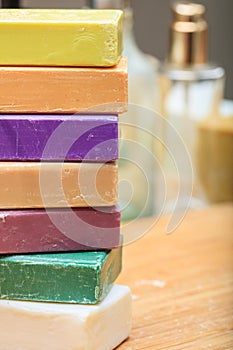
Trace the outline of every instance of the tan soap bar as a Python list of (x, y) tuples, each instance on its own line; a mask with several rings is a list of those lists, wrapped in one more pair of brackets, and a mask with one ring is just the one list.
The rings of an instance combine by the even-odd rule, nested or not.
[(70, 10), (60, 9), (0, 9), (0, 65), (57, 66), (112, 66), (118, 63), (123, 47), (123, 40), (122, 36), (123, 28), (123, 13), (119, 10), (86, 10), (74, 9)]
[(117, 193), (118, 171), (117, 165), (114, 163), (102, 164), (104, 163), (54, 163), (24, 162), (0, 162), (0, 209), (7, 209), (36, 208), (48, 207), (55, 208), (71, 206), (72, 207), (108, 206), (117, 204)]
[(0, 113), (61, 113), (63, 114), (81, 112), (118, 114), (127, 111), (128, 88), (127, 63), (126, 57), (122, 57), (118, 65), (109, 68), (59, 67), (0, 67)]

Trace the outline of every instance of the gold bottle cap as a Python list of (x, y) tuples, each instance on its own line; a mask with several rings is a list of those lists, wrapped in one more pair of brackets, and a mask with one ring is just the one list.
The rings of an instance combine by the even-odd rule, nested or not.
[(207, 62), (207, 23), (205, 19), (205, 8), (203, 5), (186, 1), (180, 1), (173, 4), (172, 8), (173, 20), (170, 27), (170, 37), (169, 46), (168, 63), (179, 66), (184, 66), (194, 64), (203, 64)]

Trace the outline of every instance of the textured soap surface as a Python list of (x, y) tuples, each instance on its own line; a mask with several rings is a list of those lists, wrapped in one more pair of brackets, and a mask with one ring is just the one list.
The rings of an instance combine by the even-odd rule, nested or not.
[(111, 68), (71, 67), (4, 67), (0, 66), (0, 113), (77, 113), (101, 113), (118, 114), (127, 111), (128, 88), (127, 73), (127, 61), (125, 57), (122, 57), (117, 65)]
[(73, 303), (77, 303), (94, 304), (100, 301), (106, 296), (115, 280), (121, 271), (121, 247), (108, 251), (101, 251), (65, 253), (43, 254), (18, 255), (0, 256), (0, 299), (27, 300)]
[(111, 249), (120, 245), (120, 211), (119, 207), (103, 207), (95, 209), (89, 208), (63, 209), (49, 209), (45, 210), (41, 209), (11, 210), (0, 210), (0, 254), (6, 254), (40, 252), (47, 252), (70, 251), (104, 249)]
[(0, 162), (0, 209), (44, 208), (80, 207), (99, 206), (111, 206), (117, 204), (117, 193), (118, 169), (116, 163), (74, 163), (68, 162), (64, 163), (15, 162)]
[(116, 10), (72, 10), (6, 9), (0, 9), (0, 65), (23, 65), (54, 66), (113, 66), (117, 63), (122, 52), (122, 11)]
[(47, 160), (58, 160), (75, 161), (79, 160), (96, 161), (107, 161), (116, 160), (118, 156), (118, 119), (116, 115), (15, 115), (11, 115), (0, 115), (0, 160), (24, 160), (37, 161), (42, 159)]
[(44, 349), (55, 350), (112, 350), (130, 335), (132, 318), (131, 303), (131, 295), (128, 287), (116, 285), (114, 285), (107, 297), (98, 305), (75, 305), (17, 301), (12, 301), (0, 300), (0, 350), (40, 350)]

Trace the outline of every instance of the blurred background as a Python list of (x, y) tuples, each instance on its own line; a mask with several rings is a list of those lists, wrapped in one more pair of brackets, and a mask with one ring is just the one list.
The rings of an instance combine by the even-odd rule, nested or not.
[[(216, 62), (225, 68), (226, 72), (226, 84), (224, 97), (233, 99), (233, 47), (232, 43), (233, 27), (232, 15), (233, 11), (233, 0), (203, 0), (198, 2), (206, 6), (206, 16), (209, 27), (209, 57), (211, 61)], [(170, 10), (171, 0), (132, 0), (135, 21), (134, 30), (138, 46), (145, 52), (154, 55), (160, 59), (164, 59), (166, 55), (168, 44), (168, 26), (170, 22)], [(0, 4), (7, 6), (10, 4), (16, 4), (20, 2), (20, 7), (63, 8), (73, 8), (85, 5), (89, 1), (79, 0), (24, 0), (18, 1), (0, 0)]]

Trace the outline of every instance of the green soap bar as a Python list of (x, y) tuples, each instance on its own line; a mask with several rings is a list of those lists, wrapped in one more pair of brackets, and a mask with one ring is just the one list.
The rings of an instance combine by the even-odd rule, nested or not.
[(0, 256), (0, 299), (24, 300), (54, 302), (73, 303), (95, 304), (99, 302), (106, 296), (115, 280), (119, 274), (121, 269), (122, 255), (122, 248), (121, 247), (108, 251), (100, 251), (50, 254), (38, 254), (24, 255)]
[(122, 23), (123, 17), (123, 12), (119, 10), (82, 10), (74, 9), (70, 10), (56, 9), (0, 9), (0, 65), (58, 66), (112, 66), (117, 64), (121, 55), (123, 46), (123, 40), (122, 35), (123, 27)]

